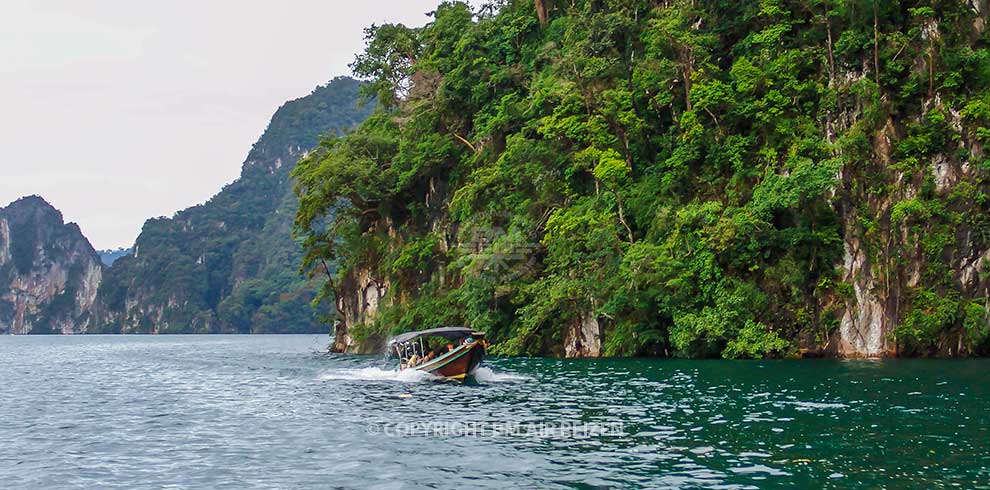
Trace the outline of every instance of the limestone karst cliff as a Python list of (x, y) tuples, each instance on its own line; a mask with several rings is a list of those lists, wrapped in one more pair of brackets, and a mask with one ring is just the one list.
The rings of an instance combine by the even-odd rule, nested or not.
[(348, 137), (301, 163), (299, 228), (306, 235), (311, 268), (324, 258), (341, 262), (336, 349), (363, 352), (396, 331), (441, 324), (465, 324), (488, 332), (495, 352), (512, 355), (655, 355), (746, 358), (813, 356), (961, 356), (990, 354), (990, 79), (990, 10), (986, 0), (874, 2), (575, 1), (508, 2), (476, 11), (462, 2), (442, 3), (425, 27), (383, 26), (369, 30), (368, 46), (353, 65), (379, 96), (380, 110)]
[(75, 223), (64, 223), (61, 213), (39, 196), (29, 196), (18, 200), (0, 209), (0, 334), (82, 333), (93, 323), (92, 312), (103, 270), (99, 256)]

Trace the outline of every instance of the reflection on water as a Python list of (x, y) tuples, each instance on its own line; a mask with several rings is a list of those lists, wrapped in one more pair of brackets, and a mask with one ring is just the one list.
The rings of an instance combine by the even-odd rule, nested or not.
[(0, 487), (21, 489), (164, 488), (240, 489), (245, 488), (623, 488), (990, 488), (990, 389), (986, 384), (988, 361), (778, 361), (774, 362), (490, 359), (469, 384), (439, 383), (422, 372), (396, 372), (376, 357), (323, 355), (325, 336), (177, 337), (0, 337), (0, 441)]

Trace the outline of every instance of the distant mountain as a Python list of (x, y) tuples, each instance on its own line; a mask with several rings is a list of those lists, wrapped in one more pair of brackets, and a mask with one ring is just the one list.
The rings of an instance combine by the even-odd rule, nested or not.
[(108, 249), (106, 250), (97, 250), (103, 264), (107, 266), (112, 266), (115, 261), (121, 257), (132, 253), (134, 248), (125, 248), (121, 247), (113, 250)]
[(74, 223), (64, 223), (61, 213), (39, 196), (28, 196), (20, 199), (0, 209), (0, 334), (76, 333), (85, 331), (93, 322), (92, 311), (103, 272), (100, 257)]
[(365, 120), (373, 105), (359, 106), (359, 81), (342, 77), (314, 90), (309, 96), (288, 102), (277, 110), (265, 132), (250, 150), (239, 177), (207, 202), (176, 213), (172, 218), (151, 218), (145, 224), (132, 252), (119, 258), (107, 272), (99, 291), (97, 314), (99, 322), (91, 331), (114, 333), (271, 333), (324, 331), (311, 304), (317, 288), (298, 273), (302, 249), (291, 237), (291, 229), (298, 203), (289, 174), (300, 157), (317, 145), (321, 135), (346, 130)]
[(133, 248), (96, 252), (74, 223), (64, 224), (61, 213), (38, 196), (25, 197), (0, 210), (0, 333), (264, 333), (315, 332), (324, 331), (311, 304), (317, 287), (298, 272), (302, 248), (291, 237), (292, 224), (298, 205), (289, 174), (299, 158), (318, 144), (321, 135), (342, 132), (365, 120), (373, 105), (359, 106), (359, 82), (343, 76), (297, 100), (289, 101), (277, 110), (261, 138), (255, 143), (242, 167), (241, 176), (207, 202), (179, 212), (170, 218), (163, 217), (147, 220)]

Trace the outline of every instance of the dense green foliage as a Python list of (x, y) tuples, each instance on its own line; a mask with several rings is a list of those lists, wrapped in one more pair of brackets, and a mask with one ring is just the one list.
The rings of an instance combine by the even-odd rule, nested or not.
[[(309, 268), (329, 259), (342, 265), (338, 280), (363, 269), (390, 284), (389, 300), (373, 324), (349, 326), (357, 337), (436, 324), (462, 323), (488, 331), (500, 354), (558, 354), (566, 326), (590, 315), (605, 324), (605, 354), (760, 357), (828, 347), (855, 286), (842, 281), (843, 241), (856, 239), (868, 249), (879, 296), (897, 306), (894, 344), (902, 353), (935, 353), (964, 333), (965, 350), (979, 350), (987, 340), (986, 278), (961, 284), (959, 265), (990, 244), (987, 185), (990, 163), (981, 147), (990, 142), (990, 52), (985, 16), (963, 1), (765, 0), (759, 2), (697, 1), (500, 1), (473, 12), (465, 3), (445, 2), (436, 9), (434, 21), (419, 30), (391, 24), (368, 29), (368, 47), (353, 66), (382, 104), (352, 135), (330, 140), (297, 168), (301, 204), (296, 226), (306, 242)], [(486, 274), (499, 251), (521, 251), (535, 259), (519, 274)], [(962, 172), (948, 190), (935, 184), (939, 165)], [(483, 250), (462, 246), (477, 235), (495, 230)]]
[(208, 202), (179, 212), (171, 218), (158, 218), (147, 221), (130, 255), (120, 258), (107, 272), (100, 290), (100, 322), (90, 331), (184, 333), (228, 332), (251, 333), (317, 332), (326, 330), (318, 321), (318, 311), (309, 307), (317, 289), (309, 279), (298, 273), (302, 250), (291, 237), (291, 224), (298, 205), (289, 175), (297, 159), (317, 144), (320, 135), (347, 130), (362, 121), (373, 107), (359, 105), (358, 82), (350, 78), (338, 78), (307, 96), (284, 104), (274, 115), (267, 129), (249, 153), (239, 179), (228, 185)]

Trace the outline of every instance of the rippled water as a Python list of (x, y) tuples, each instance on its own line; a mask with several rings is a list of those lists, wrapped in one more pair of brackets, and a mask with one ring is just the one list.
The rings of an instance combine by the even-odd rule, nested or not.
[(0, 487), (16, 489), (173, 488), (177, 489), (474, 488), (891, 488), (990, 488), (990, 392), (987, 361), (778, 361), (774, 362), (492, 359), (476, 385), (440, 383), (383, 369), (381, 358), (319, 355), (327, 338), (312, 336), (224, 336), (98, 337), (0, 337)]

